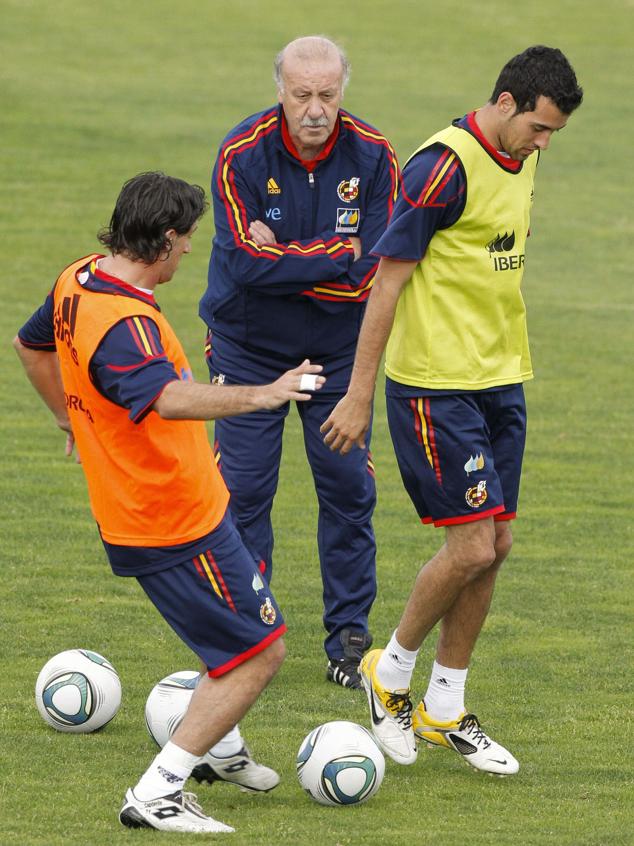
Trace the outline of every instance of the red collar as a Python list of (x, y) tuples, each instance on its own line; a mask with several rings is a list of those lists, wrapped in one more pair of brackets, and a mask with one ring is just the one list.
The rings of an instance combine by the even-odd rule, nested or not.
[(281, 133), (284, 144), (289, 152), (301, 163), (308, 172), (312, 172), (319, 162), (323, 160), (329, 156), (339, 135), (339, 117), (336, 122), (334, 128), (323, 149), (313, 160), (305, 160), (301, 158), (291, 137), (283, 110), (282, 109)]
[(476, 112), (474, 111), (467, 115), (467, 122), (469, 129), (485, 149), (501, 166), (507, 170), (515, 172), (521, 169), (522, 162), (513, 159), (497, 150), (494, 146), (490, 144), (483, 134), (475, 118)]
[(97, 262), (104, 255), (99, 255), (76, 273), (78, 277), (83, 272), (88, 271), (93, 280), (94, 284), (89, 284), (88, 288), (92, 290), (105, 290), (111, 293), (119, 292), (122, 294), (141, 300), (158, 309), (158, 305), (153, 294), (149, 294), (135, 286), (128, 283), (103, 271), (97, 266)]

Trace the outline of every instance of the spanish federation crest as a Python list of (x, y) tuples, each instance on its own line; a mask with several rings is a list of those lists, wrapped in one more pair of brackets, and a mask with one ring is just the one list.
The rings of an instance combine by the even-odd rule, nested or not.
[(270, 626), (275, 623), (277, 614), (275, 609), (271, 602), (270, 597), (266, 597), (265, 602), (260, 607), (260, 617), (265, 624)]
[(340, 200), (344, 202), (351, 202), (358, 198), (360, 178), (358, 177), (353, 177), (348, 180), (342, 180), (337, 187), (337, 193)]
[(486, 488), (486, 480), (484, 480), (479, 482), (476, 486), (471, 487), (466, 491), (465, 498), (468, 505), (473, 508), (478, 508), (482, 506), (487, 499), (488, 495)]

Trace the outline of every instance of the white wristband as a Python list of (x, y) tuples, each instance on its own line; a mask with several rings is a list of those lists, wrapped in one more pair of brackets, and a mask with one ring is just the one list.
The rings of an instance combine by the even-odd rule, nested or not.
[(299, 388), (300, 392), (307, 391), (314, 391), (316, 388), (317, 381), (317, 376), (313, 374), (305, 374), (307, 373), (301, 375)]

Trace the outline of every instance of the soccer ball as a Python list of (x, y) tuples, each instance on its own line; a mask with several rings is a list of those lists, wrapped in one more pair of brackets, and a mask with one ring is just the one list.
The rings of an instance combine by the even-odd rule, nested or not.
[(160, 748), (166, 744), (181, 722), (188, 707), (200, 674), (196, 671), (178, 671), (164, 678), (154, 686), (147, 699), (145, 709), (145, 719), (147, 728), (150, 735)]
[(104, 657), (93, 651), (82, 649), (71, 649), (57, 654), (46, 663), (38, 675), (35, 688), (35, 699), (38, 710), (43, 719), (54, 728), (62, 732), (87, 733), (102, 728), (117, 714), (121, 703), (121, 684), (116, 670)]
[(335, 806), (356, 804), (366, 801), (378, 791), (384, 777), (385, 761), (383, 755), (370, 733), (360, 725), (346, 721), (334, 721), (321, 725), (310, 732), (301, 744), (297, 757), (297, 772), (300, 783), (309, 796), (321, 804)]

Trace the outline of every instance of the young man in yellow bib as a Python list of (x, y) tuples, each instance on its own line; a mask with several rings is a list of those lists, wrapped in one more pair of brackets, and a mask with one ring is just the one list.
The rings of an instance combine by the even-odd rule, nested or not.
[[(509, 61), (502, 70), (488, 103), (425, 141), (404, 167), (401, 192), (388, 228), (373, 250), (382, 258), (361, 330), (349, 389), (322, 427), (327, 446), (344, 454), (355, 446), (362, 447), (369, 424), (376, 376), (382, 353), (386, 349), (386, 392), (390, 430), (403, 481), (422, 522), (445, 528), (445, 543), (420, 570), (398, 626), (386, 648), (365, 654), (359, 670), (369, 699), (373, 732), (384, 751), (397, 762), (408, 765), (416, 761), (417, 741), (452, 749), (478, 770), (507, 776), (517, 772), (520, 764), (511, 753), (485, 733), (476, 717), (465, 708), (464, 692), (470, 658), (490, 605), (497, 573), (512, 546), (510, 523), (516, 513), (526, 421), (522, 383), (532, 377), (521, 285), (535, 170), (539, 155), (580, 104), (583, 92), (566, 57), (557, 49), (535, 45)], [(410, 684), (419, 648), (437, 622), (441, 623), (436, 655), (425, 697), (413, 711)]]

